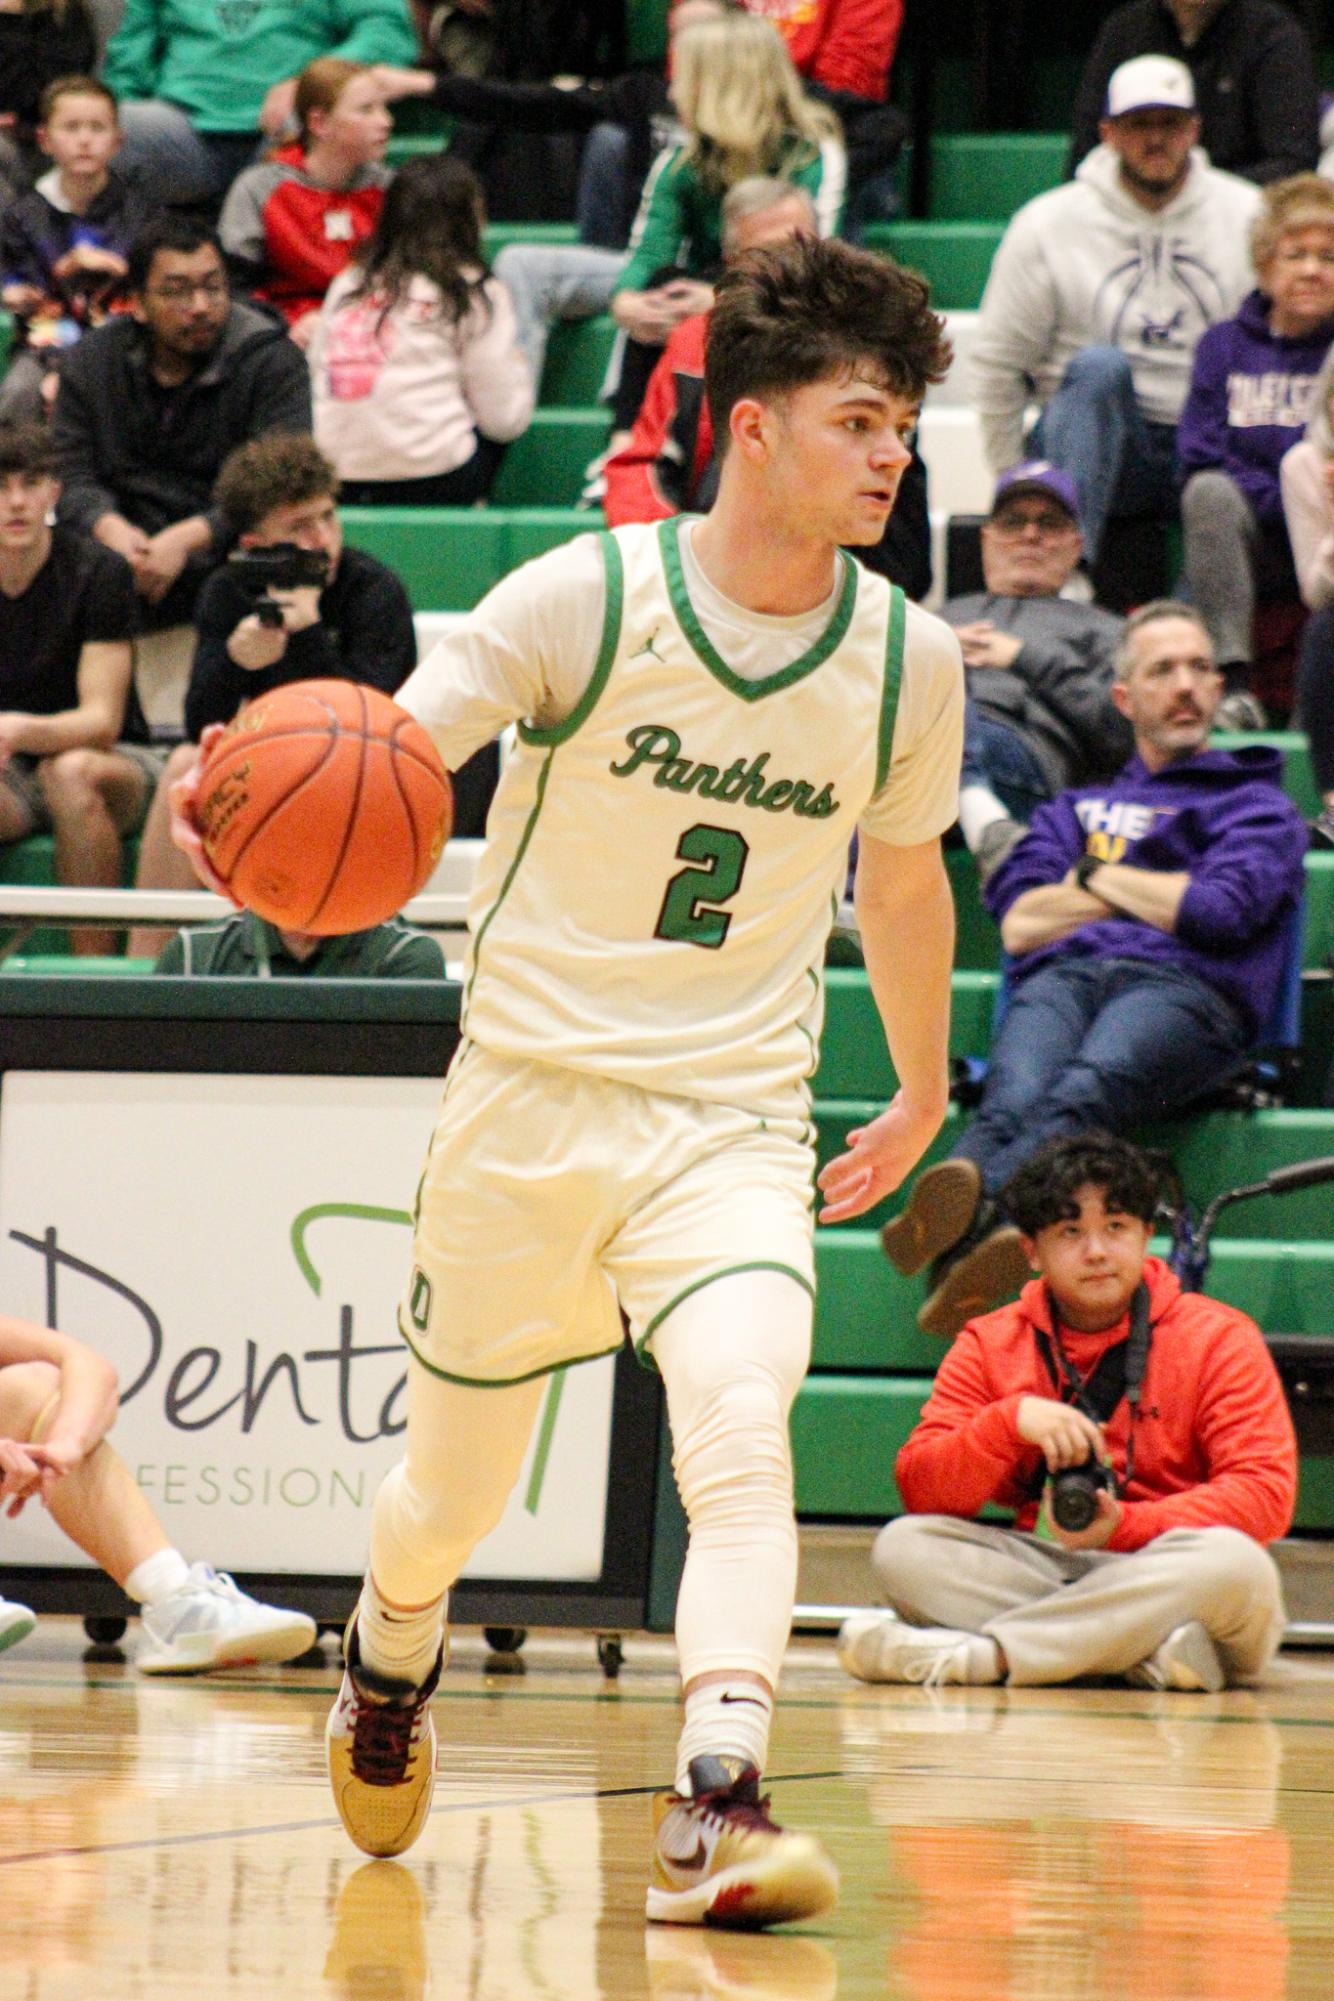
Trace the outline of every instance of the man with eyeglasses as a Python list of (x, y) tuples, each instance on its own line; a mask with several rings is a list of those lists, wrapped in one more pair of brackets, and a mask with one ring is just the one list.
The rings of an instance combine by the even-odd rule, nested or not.
[(131, 310), (92, 332), (72, 351), (62, 375), (54, 416), (54, 435), (61, 480), (60, 520), (92, 534), (125, 558), (133, 568), (144, 627), (157, 630), (189, 621), (203, 579), (225, 551), (229, 532), (211, 497), (223, 461), (235, 446), (274, 431), (310, 431), (310, 383), (304, 357), (276, 318), (231, 300), (221, 250), (210, 229), (170, 214), (149, 223), (131, 247), (128, 276)]
[(981, 1103), (950, 1157), (919, 1175), (905, 1209), (885, 1226), (882, 1241), (895, 1267), (910, 1275), (930, 1266), (927, 1298), (917, 1317), (921, 1329), (951, 1339), (968, 1320), (1015, 1296), (1029, 1272), (1017, 1219), (1005, 1212), (1000, 1193), (1045, 1141), (1096, 1131), (1124, 1136), (1185, 1106), (1232, 1074), (1272, 1013), (1302, 888), (1306, 827), (1282, 789), (1282, 754), (1266, 744), (1232, 752), (1207, 748), (1223, 685), (1199, 611), (1180, 602), (1159, 599), (1128, 618), (1117, 651), (1112, 695), (1134, 732), (1135, 753), (1110, 782), (1069, 789), (1036, 810), (1030, 827), (989, 879), (984, 894), (1011, 960), (1009, 1004), (992, 1046)]
[(1052, 464), (1037, 459), (1011, 468), (1001, 475), (981, 538), (984, 591), (947, 601), (942, 614), (960, 638), (968, 686), (959, 809), (961, 830), (985, 880), (1017, 840), (1035, 808), (1068, 786), (1111, 777), (1131, 752), (1131, 731), (1112, 699), (1113, 662), (1123, 620), (1080, 597), (1065, 597), (1084, 550), (1074, 481)]

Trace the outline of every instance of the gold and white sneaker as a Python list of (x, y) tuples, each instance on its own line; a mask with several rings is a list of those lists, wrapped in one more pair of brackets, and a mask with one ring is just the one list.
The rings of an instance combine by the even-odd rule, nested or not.
[(665, 1791), (654, 1802), (654, 1847), (646, 1905), (646, 1917), (657, 1922), (756, 1929), (815, 1916), (833, 1907), (838, 1893), (838, 1874), (830, 1858), (814, 1837), (785, 1830), (771, 1820), (755, 1767), (734, 1758), (703, 1756), (690, 1762), (691, 1797)]
[(428, 1707), (443, 1666), (443, 1647), (426, 1682), (418, 1686), (385, 1678), (362, 1666), (355, 1617), (345, 1635), (345, 1673), (326, 1727), (327, 1763), (335, 1804), (347, 1833), (358, 1847), (371, 1856), (388, 1857), (402, 1853), (415, 1841), (429, 1812), (436, 1766), (436, 1735)]

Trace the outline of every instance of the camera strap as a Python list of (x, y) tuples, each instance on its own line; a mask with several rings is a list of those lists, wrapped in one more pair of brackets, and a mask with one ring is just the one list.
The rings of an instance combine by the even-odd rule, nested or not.
[(1147, 1368), (1152, 1336), (1149, 1294), (1147, 1284), (1141, 1280), (1131, 1300), (1128, 1335), (1104, 1351), (1088, 1375), (1081, 1375), (1070, 1360), (1061, 1341), (1061, 1324), (1055, 1301), (1048, 1288), (1047, 1295), (1053, 1335), (1038, 1327), (1035, 1331), (1038, 1347), (1060, 1401), (1074, 1405), (1099, 1426), (1107, 1424), (1123, 1397), (1129, 1402), (1131, 1416), (1122, 1489), (1128, 1486), (1134, 1468), (1135, 1422)]

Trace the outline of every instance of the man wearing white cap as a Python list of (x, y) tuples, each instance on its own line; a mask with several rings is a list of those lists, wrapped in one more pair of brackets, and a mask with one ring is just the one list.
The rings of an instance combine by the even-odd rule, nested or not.
[[(1195, 345), (1206, 327), (1232, 315), (1251, 284), (1247, 242), (1259, 195), (1254, 185), (1212, 168), (1197, 147), (1199, 126), (1191, 77), (1184, 64), (1148, 55), (1121, 65), (1110, 79), (1100, 144), (1081, 165), (1074, 182), (1043, 194), (1018, 210), (998, 248), (984, 297), (973, 352), (973, 385), (988, 461), (996, 474), (1027, 455), (1048, 459), (1074, 478), (1089, 560), (1096, 560), (1109, 516), (1176, 515), (1175, 429), (1187, 391)], [(1025, 410), (1035, 398), (1042, 410), (1025, 452)]]
[(1263, 185), (1315, 167), (1319, 146), (1319, 97), (1312, 50), (1306, 30), (1284, 0), (1125, 0), (1103, 22), (1080, 79), (1072, 121), (1071, 174), (1097, 143), (1111, 73), (1130, 58), (1148, 54), (1176, 57), (1191, 71), (1201, 123), (1201, 142), (1212, 164)]

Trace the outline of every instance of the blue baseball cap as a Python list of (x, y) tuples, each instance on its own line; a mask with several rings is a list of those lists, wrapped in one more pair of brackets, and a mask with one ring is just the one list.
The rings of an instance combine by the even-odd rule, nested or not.
[(1040, 493), (1056, 501), (1071, 517), (1076, 527), (1081, 527), (1077, 489), (1073, 478), (1066, 472), (1043, 459), (1021, 463), (1004, 471), (997, 479), (992, 506), (993, 515), (1005, 500), (1023, 493)]

